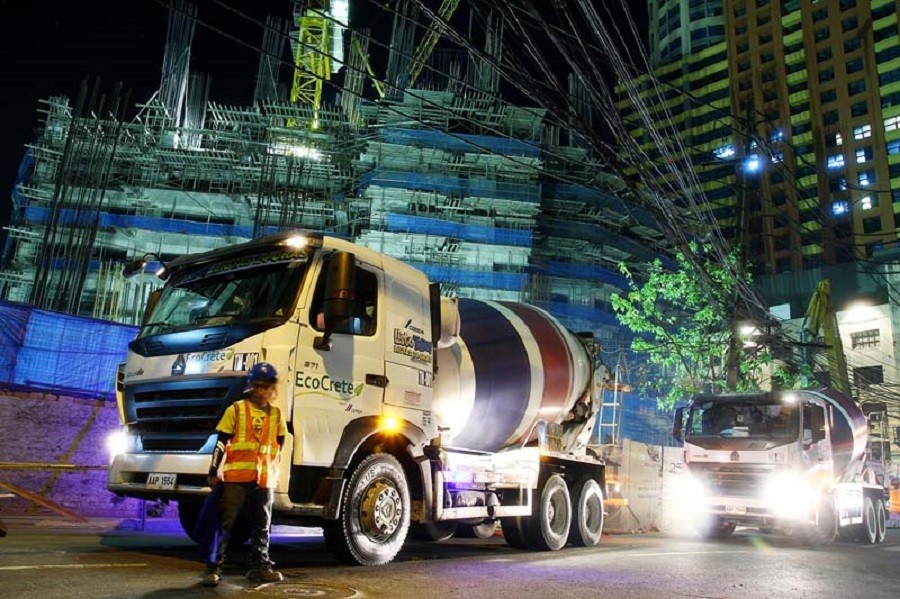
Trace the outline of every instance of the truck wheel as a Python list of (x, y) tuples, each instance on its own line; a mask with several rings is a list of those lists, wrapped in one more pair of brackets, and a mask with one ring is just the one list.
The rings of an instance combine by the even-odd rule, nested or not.
[(487, 520), (477, 524), (461, 524), (457, 530), (457, 536), (461, 538), (470, 538), (485, 539), (492, 538), (495, 534), (498, 524), (496, 520)]
[(875, 505), (871, 497), (865, 497), (863, 507), (863, 530), (862, 541), (873, 545), (877, 541), (878, 530), (877, 515)]
[(816, 522), (808, 526), (803, 532), (806, 541), (813, 545), (824, 545), (832, 543), (838, 535), (838, 531), (839, 523), (834, 500), (829, 494), (821, 498), (817, 507)]
[(875, 501), (875, 521), (877, 525), (876, 539), (875, 543), (884, 543), (886, 536), (886, 527), (887, 515), (884, 500), (880, 498)]
[(723, 522), (721, 517), (717, 516), (708, 516), (701, 518), (695, 519), (694, 526), (697, 531), (704, 539), (711, 540), (724, 540), (730, 538), (737, 526), (733, 523), (727, 523)]
[(595, 546), (600, 543), (604, 521), (604, 508), (602, 492), (598, 483), (592, 479), (584, 479), (575, 484), (570, 494), (575, 498), (573, 503), (574, 513), (567, 541), (576, 546), (587, 547)]
[(437, 542), (446, 540), (454, 536), (457, 530), (457, 521), (443, 521), (439, 522), (417, 523), (410, 523), (409, 536), (416, 540), (425, 541), (433, 541)]
[(521, 517), (506, 517), (500, 519), (503, 536), (507, 544), (512, 547), (518, 549), (526, 550), (530, 548), (526, 540), (523, 523)]
[(544, 551), (555, 551), (561, 549), (568, 539), (572, 516), (572, 509), (569, 491), (563, 478), (559, 475), (552, 475), (543, 486), (537, 504), (534, 508), (532, 516), (523, 519), (527, 542), (532, 549)]
[(389, 454), (377, 453), (367, 457), (356, 467), (344, 491), (339, 519), (333, 522), (327, 522), (324, 528), (326, 544), (339, 560), (346, 563), (370, 566), (386, 564), (393, 560), (405, 542), (410, 522), (410, 497), (403, 469), (398, 460)]
[(202, 539), (198, 538), (195, 533), (199, 519), (200, 512), (203, 504), (197, 501), (178, 501), (178, 516), (180, 524), (185, 534), (195, 542), (200, 543)]

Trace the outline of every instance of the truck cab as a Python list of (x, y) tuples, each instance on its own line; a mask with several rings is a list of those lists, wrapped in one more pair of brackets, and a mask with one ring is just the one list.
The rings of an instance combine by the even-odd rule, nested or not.
[(684, 444), (684, 462), (687, 472), (684, 493), (689, 499), (685, 507), (701, 536), (721, 539), (730, 536), (737, 526), (802, 533), (813, 540), (831, 540), (842, 528), (858, 530), (858, 525), (867, 523), (865, 513), (870, 503), (877, 534), (879, 506), (884, 508), (879, 486), (865, 484), (864, 469), (866, 423), (859, 408), (851, 399), (831, 390), (798, 390), (763, 393), (699, 395), (687, 406), (676, 410), (673, 435)]

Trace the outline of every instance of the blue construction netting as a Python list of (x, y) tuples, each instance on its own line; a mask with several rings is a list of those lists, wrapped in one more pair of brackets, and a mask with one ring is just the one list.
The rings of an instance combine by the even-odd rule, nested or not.
[(541, 185), (536, 183), (516, 183), (479, 178), (375, 169), (360, 177), (360, 196), (364, 196), (364, 191), (368, 186), (375, 185), (386, 188), (398, 188), (411, 190), (432, 191), (459, 198), (474, 197), (500, 199), (538, 204), (541, 200)]
[(629, 288), (628, 278), (600, 266), (589, 264), (569, 263), (554, 261), (548, 261), (533, 265), (530, 270), (541, 275), (557, 276), (575, 279), (590, 280), (599, 280), (624, 290)]
[(527, 274), (519, 273), (465, 270), (455, 267), (438, 266), (417, 262), (406, 261), (406, 263), (424, 272), (431, 281), (442, 283), (454, 283), (462, 286), (517, 291), (523, 289), (527, 283)]
[(113, 398), (117, 365), (125, 360), (128, 344), (136, 335), (139, 328), (99, 320), (56, 313), (37, 309), (23, 305), (0, 301), (0, 384), (6, 387), (60, 393), (77, 396)]
[(458, 152), (473, 153), (485, 153), (540, 158), (541, 150), (539, 142), (529, 142), (510, 138), (468, 134), (454, 134), (433, 130), (422, 130), (386, 127), (383, 131), (383, 139), (387, 143), (435, 148)]
[(469, 225), (424, 217), (392, 213), (386, 213), (387, 231), (446, 236), (468, 241), (481, 243), (528, 247), (532, 246), (532, 231), (528, 229), (518, 229), (498, 228), (476, 225)]

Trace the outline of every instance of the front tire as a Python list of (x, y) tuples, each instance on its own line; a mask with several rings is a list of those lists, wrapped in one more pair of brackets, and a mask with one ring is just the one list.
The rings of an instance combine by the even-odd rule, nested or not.
[(367, 457), (356, 467), (344, 491), (339, 520), (327, 523), (324, 529), (327, 546), (339, 560), (345, 563), (367, 566), (382, 565), (391, 562), (404, 544), (410, 524), (410, 500), (408, 488), (402, 466), (391, 454), (377, 453)]
[(560, 475), (556, 474), (549, 477), (541, 490), (537, 505), (534, 508), (532, 516), (522, 519), (528, 544), (532, 549), (544, 551), (555, 551), (561, 549), (566, 543), (568, 539), (572, 517), (572, 509), (570, 495), (564, 479)]
[(706, 540), (726, 540), (732, 535), (736, 528), (736, 524), (723, 522), (722, 518), (718, 516), (710, 516), (699, 520), (695, 520), (694, 525), (698, 533)]
[(831, 495), (826, 495), (821, 498), (817, 507), (816, 520), (804, 531), (806, 540), (813, 545), (826, 545), (831, 543), (835, 540), (839, 533), (838, 529), (839, 527), (838, 516), (834, 500)]
[(574, 513), (567, 541), (576, 546), (583, 547), (592, 547), (600, 543), (604, 521), (604, 506), (602, 492), (598, 483), (592, 479), (582, 479), (573, 488), (571, 494), (574, 499), (573, 505)]

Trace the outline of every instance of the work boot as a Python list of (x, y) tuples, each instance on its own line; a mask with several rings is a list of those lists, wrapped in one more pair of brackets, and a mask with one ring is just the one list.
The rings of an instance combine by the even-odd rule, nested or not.
[(272, 582), (280, 582), (284, 580), (282, 573), (273, 570), (271, 565), (267, 564), (261, 566), (255, 567), (248, 572), (246, 576), (250, 581), (255, 582), (271, 583)]
[(213, 587), (218, 585), (221, 579), (221, 569), (217, 566), (208, 566), (202, 577), (202, 586)]

